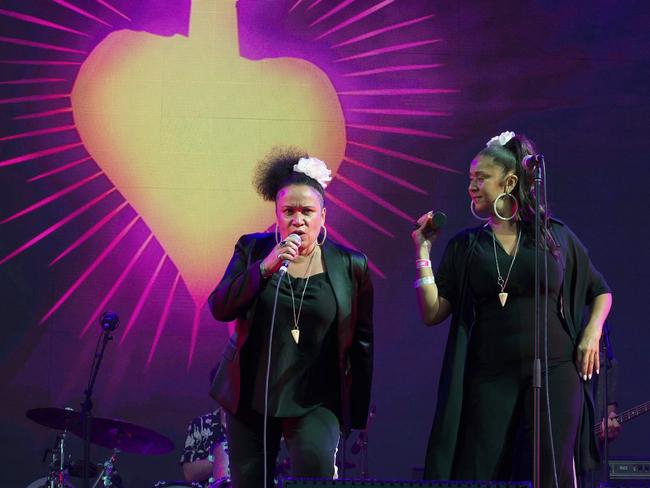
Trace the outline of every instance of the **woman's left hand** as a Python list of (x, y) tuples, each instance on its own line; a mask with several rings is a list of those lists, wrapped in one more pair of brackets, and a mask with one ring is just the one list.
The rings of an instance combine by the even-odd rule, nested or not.
[(595, 323), (590, 323), (584, 329), (577, 348), (575, 362), (576, 360), (576, 367), (581, 377), (585, 381), (591, 379), (594, 372), (599, 373), (600, 362), (599, 353), (599, 347), (602, 328)]

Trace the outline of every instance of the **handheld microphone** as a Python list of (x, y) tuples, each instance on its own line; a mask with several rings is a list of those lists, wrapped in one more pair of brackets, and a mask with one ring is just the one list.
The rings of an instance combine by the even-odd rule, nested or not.
[(110, 311), (106, 311), (101, 317), (99, 322), (101, 327), (104, 331), (112, 331), (116, 330), (119, 324), (119, 317), (117, 313)]
[[(445, 213), (437, 211), (432, 214), (430, 222), (428, 220), (424, 225), (422, 231), (425, 236), (429, 235), (436, 231), (440, 229), (445, 225), (447, 221), (447, 217)], [(421, 225), (416, 221), (413, 225), (413, 230), (417, 230)]]
[[(293, 233), (289, 235), (288, 235), (285, 240), (290, 240), (294, 242), (295, 242), (299, 247), (302, 241), (300, 235)], [(289, 260), (284, 260), (279, 270), (280, 276), (282, 276), (287, 272), (288, 268), (289, 265), (291, 261)]]

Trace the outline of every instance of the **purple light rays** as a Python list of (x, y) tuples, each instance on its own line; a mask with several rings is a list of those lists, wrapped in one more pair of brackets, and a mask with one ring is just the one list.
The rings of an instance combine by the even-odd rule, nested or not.
[(74, 124), (70, 124), (72, 125), (61, 126), (44, 129), (40, 129), (11, 135), (2, 137), (0, 137), (0, 142), (23, 138), (32, 137), (42, 135), (55, 133), (73, 130), (76, 128)]
[(441, 64), (411, 64), (409, 65), (386, 66), (357, 72), (346, 73), (341, 76), (346, 77), (354, 77), (375, 75), (394, 72), (413, 71), (438, 68), (444, 66)]
[(344, 161), (349, 164), (362, 168), (379, 176), (382, 178), (408, 189), (416, 193), (425, 195), (428, 193), (421, 188), (405, 180), (385, 171), (383, 171), (375, 167), (349, 157), (345, 156)]
[(13, 120), (23, 120), (39, 118), (47, 117), (55, 115), (62, 113), (71, 112), (73, 108), (69, 107), (64, 107), (62, 108), (32, 113), (31, 113), (13, 117)]
[(65, 98), (69, 98), (71, 94), (67, 93), (61, 94), (34, 95), (27, 96), (17, 97), (12, 97), (4, 99), (0, 99), (0, 104), (9, 104), (30, 102), (51, 100)]
[(30, 183), (59, 173), (67, 170), (71, 168), (92, 160), (91, 156), (87, 156), (76, 160), (61, 166), (45, 172), (39, 174), (33, 177), (28, 179), (27, 182)]
[(135, 216), (122, 230), (114, 239), (110, 240), (110, 242), (82, 273), (79, 277), (64, 293), (46, 313), (39, 322), (39, 325), (44, 324), (67, 300), (91, 274), (106, 258), (110, 253), (124, 238), (136, 223), (140, 220), (140, 216)]
[(22, 13), (3, 9), (0, 9), (0, 15), (14, 18), (21, 21), (66, 32), (86, 37), (90, 37), (90, 35), (86, 33), (37, 17)]
[(357, 219), (365, 223), (373, 228), (378, 231), (389, 237), (394, 237), (394, 234), (393, 234), (373, 220), (369, 218), (362, 213), (355, 209), (351, 207), (342, 200), (336, 197), (330, 192), (327, 196), (328, 201), (333, 203), (352, 216)]
[[(342, 0), (339, 4), (332, 8), (324, 14), (322, 15), (311, 23), (309, 25), (310, 28), (320, 23), (345, 8), (357, 0)], [(316, 4), (312, 5), (315, 6)]]
[(358, 42), (405, 27), (420, 23), (430, 19), (434, 17), (434, 15), (429, 15), (385, 26), (381, 28), (368, 31), (333, 45), (332, 48), (334, 49)]
[(48, 268), (52, 266), (76, 249), (98, 232), (102, 228), (125, 208), (128, 206), (128, 202), (124, 201), (95, 223), (94, 225), (75, 240), (63, 251), (48, 264)]
[[(154, 336), (147, 359), (146, 365), (147, 369), (151, 364), (161, 336), (165, 326), (171, 307), (176, 290), (181, 277), (180, 273), (178, 270), (166, 297), (161, 316), (158, 322)], [(166, 255), (164, 255), (157, 268), (157, 272), (162, 267), (162, 264)]]
[[(360, 13), (352, 16), (343, 21), (321, 34), (316, 37), (315, 40), (319, 40), (341, 29), (353, 24), (374, 13), (380, 10), (394, 2), (396, 0), (385, 0)], [(310, 26), (315, 24), (313, 22)]]
[(54, 2), (65, 8), (75, 12), (86, 17), (104, 25), (108, 27), (113, 27), (111, 24), (93, 15), (87, 11), (80, 8), (64, 0), (51, 0)]
[(120, 343), (123, 343), (127, 336), (134, 326), (152, 290), (157, 277), (167, 256), (164, 252), (154, 272), (150, 276), (130, 316), (130, 318), (124, 330), (120, 339)]
[(20, 79), (0, 81), (0, 85), (22, 85), (31, 84), (48, 83), (63, 82), (68, 80), (62, 78), (28, 78), (24, 79)]
[(340, 181), (345, 185), (350, 187), (356, 192), (366, 197), (395, 215), (409, 222), (413, 222), (415, 219), (404, 212), (397, 207), (370, 190), (346, 177), (344, 177), (339, 173), (334, 176), (334, 180)]
[(83, 336), (94, 322), (96, 318), (100, 315), (107, 305), (135, 265), (138, 260), (154, 237), (153, 233), (149, 231), (149, 234), (144, 241), (133, 255), (118, 277), (113, 283), (108, 291), (104, 296), (92, 314), (80, 333), (79, 336)]
[(97, 3), (101, 5), (110, 10), (124, 19), (130, 22), (131, 22), (131, 18), (119, 10), (111, 4), (108, 2), (104, 0), (95, 0)]
[(427, 39), (427, 40), (402, 43), (392, 45), (380, 48), (372, 49), (352, 55), (342, 57), (335, 60), (335, 62), (342, 62), (354, 60), (396, 52), (429, 45), (440, 42), (440, 39)]
[(451, 137), (447, 135), (426, 131), (397, 126), (367, 125), (369, 124), (347, 124), (346, 127), (379, 132), (383, 132), (397, 134), (410, 135), (428, 138), (441, 139), (451, 139)]
[(0, 221), (0, 225), (6, 223), (23, 216), (52, 202), (57, 200), (79, 188), (89, 183), (100, 176), (104, 175), (103, 171), (99, 171), (48, 196), (10, 216)]
[(0, 36), (0, 42), (3, 42), (16, 45), (20, 45), (37, 48), (56, 51), (72, 53), (79, 54), (87, 54), (87, 52), (80, 50), (57, 45), (51, 44), (32, 41), (24, 39), (15, 38)]
[(0, 265), (1, 265), (34, 245), (44, 238), (50, 235), (61, 227), (101, 201), (117, 189), (111, 188), (88, 202), (80, 206), (72, 212), (31, 239), (27, 242), (16, 249), (0, 260)]

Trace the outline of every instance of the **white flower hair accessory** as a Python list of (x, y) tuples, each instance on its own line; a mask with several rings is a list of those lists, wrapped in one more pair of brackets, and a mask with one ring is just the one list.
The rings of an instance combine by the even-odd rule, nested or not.
[(332, 180), (331, 175), (331, 170), (327, 169), (326, 163), (319, 159), (313, 157), (303, 158), (305, 157), (299, 159), (298, 163), (293, 166), (293, 170), (296, 172), (301, 172), (314, 179), (325, 189), (328, 183)]
[(486, 144), (487, 147), (493, 144), (498, 144), (503, 146), (513, 138), (516, 134), (511, 131), (505, 131), (500, 134), (490, 139)]

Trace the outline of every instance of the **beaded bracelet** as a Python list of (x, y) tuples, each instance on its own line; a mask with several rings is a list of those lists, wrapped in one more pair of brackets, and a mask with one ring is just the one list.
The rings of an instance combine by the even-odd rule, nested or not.
[(431, 261), (427, 259), (419, 259), (417, 260), (416, 261), (416, 269), (425, 268), (431, 268)]
[(434, 276), (426, 276), (415, 280), (413, 286), (414, 288), (418, 288), (424, 285), (435, 284), (435, 280)]

